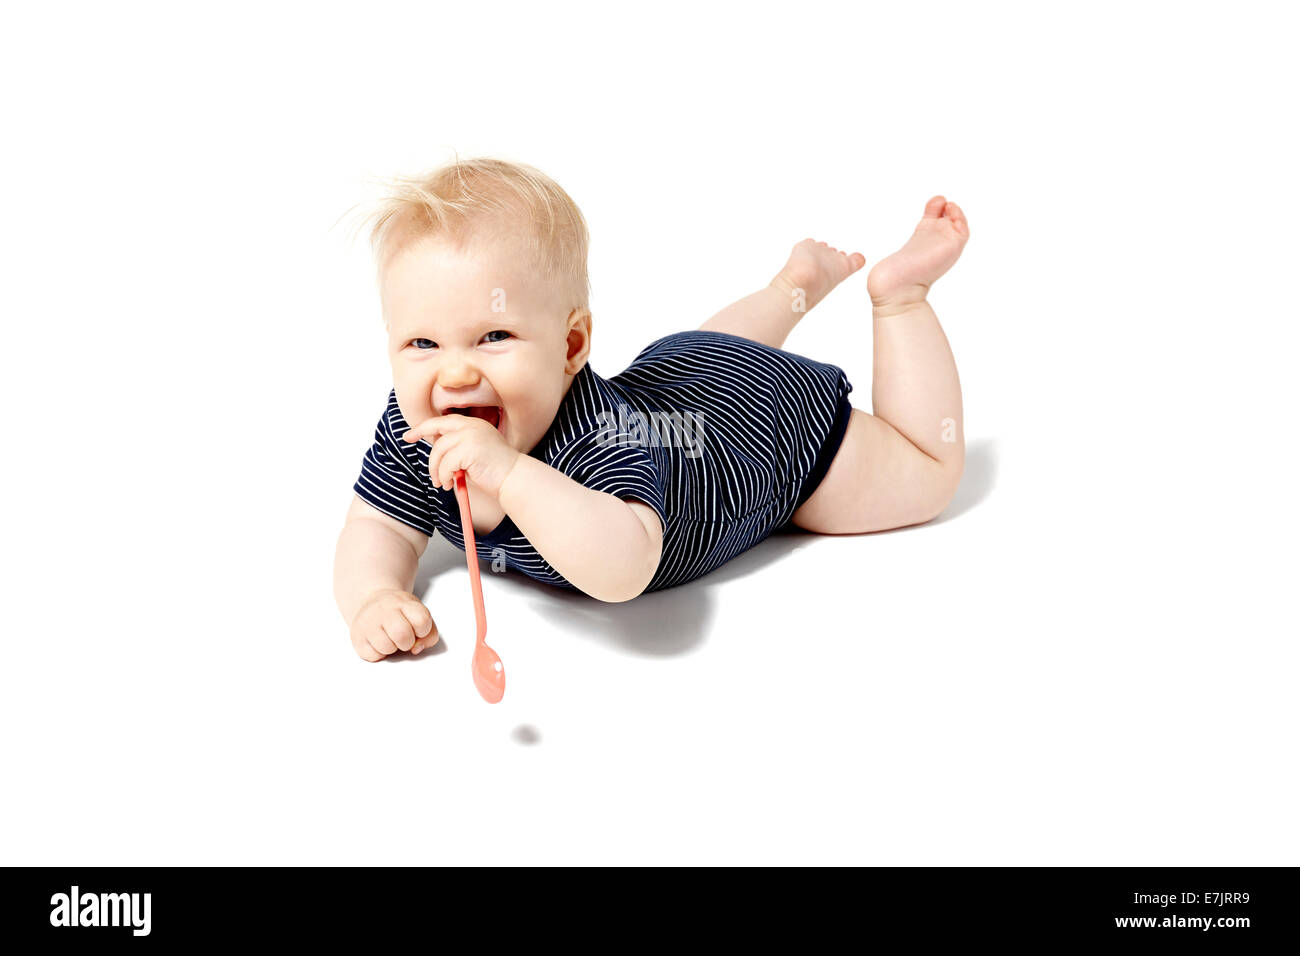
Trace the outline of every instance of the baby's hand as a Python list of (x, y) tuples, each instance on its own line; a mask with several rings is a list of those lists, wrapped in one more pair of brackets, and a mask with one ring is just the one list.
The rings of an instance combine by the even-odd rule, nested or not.
[(402, 439), (412, 443), (420, 439), (431, 439), (429, 462), (430, 475), (435, 485), (446, 490), (454, 490), (454, 477), (457, 470), (464, 470), (468, 478), (491, 495), (496, 496), (520, 454), (491, 423), (483, 419), (455, 414), (447, 414), (429, 419), (405, 432)]
[(429, 611), (413, 593), (395, 589), (381, 589), (371, 594), (358, 610), (351, 623), (350, 636), (355, 650), (365, 661), (376, 662), (398, 650), (409, 651), (415, 654), (438, 641), (437, 628)]

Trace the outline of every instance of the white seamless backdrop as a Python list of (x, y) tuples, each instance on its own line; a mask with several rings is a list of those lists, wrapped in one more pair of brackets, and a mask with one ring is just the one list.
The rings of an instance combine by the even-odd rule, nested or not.
[[(1295, 58), (1282, 4), (809, 4), (289, 4), (24, 6), (8, 12), (0, 68), (7, 90), (4, 198), (5, 652), (0, 669), (0, 859), (9, 864), (76, 865), (339, 863), (747, 863), (1241, 865), (1296, 864), (1296, 323)], [(339, 217), (375, 193), (374, 178), (433, 167), (452, 152), (527, 161), (558, 179), (591, 225), (595, 371), (613, 376), (652, 338), (691, 327), (770, 280), (795, 242), (809, 235), (876, 261), (906, 241), (931, 194), (961, 203), (973, 238), (930, 295), (957, 358), (963, 389), (969, 465), (956, 502), (929, 525), (865, 537), (776, 537), (689, 586), (611, 606), (483, 568), (490, 639), (509, 673), (505, 701), (486, 706), (469, 681), (473, 615), (463, 554), (435, 539), (417, 582), (447, 638), (442, 652), (368, 665), (355, 655), (330, 590), (334, 547), (359, 466), (390, 385), (369, 251)], [(806, 318), (785, 347), (847, 369), (858, 405), (870, 411), (871, 324), (863, 269)]]

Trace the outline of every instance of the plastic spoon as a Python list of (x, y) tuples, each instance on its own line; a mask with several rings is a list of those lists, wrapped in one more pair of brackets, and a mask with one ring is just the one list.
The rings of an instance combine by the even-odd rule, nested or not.
[(460, 511), (477, 624), (477, 639), (472, 661), (472, 673), (475, 687), (487, 703), (497, 703), (504, 697), (505, 679), (503, 665), (498, 655), (485, 641), (487, 627), (476, 545), (464, 470), (456, 470), (455, 475), (455, 491)]

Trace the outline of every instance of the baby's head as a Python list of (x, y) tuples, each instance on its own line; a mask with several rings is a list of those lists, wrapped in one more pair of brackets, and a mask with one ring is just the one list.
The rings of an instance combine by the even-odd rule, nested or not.
[(579, 208), (554, 181), (532, 167), (489, 158), (454, 161), (418, 178), (397, 178), (375, 217), (371, 232), (396, 397), (406, 423), (414, 426), (454, 405), (499, 407), (498, 425), (510, 446), (528, 453), (547, 432), (573, 378), (587, 361), (591, 334), (587, 266), (588, 230)]

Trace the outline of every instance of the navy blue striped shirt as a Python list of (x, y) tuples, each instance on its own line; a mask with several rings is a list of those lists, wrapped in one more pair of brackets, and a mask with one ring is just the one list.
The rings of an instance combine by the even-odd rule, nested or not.
[[(622, 373), (606, 380), (586, 365), (574, 377), (549, 430), (529, 454), (590, 488), (650, 505), (664, 526), (662, 559), (647, 591), (683, 584), (707, 573), (776, 532), (791, 529), (790, 516), (816, 490), (842, 440), (852, 408), (847, 397), (853, 388), (840, 368), (727, 333), (699, 330), (670, 334), (649, 344)], [(378, 510), (430, 536), (436, 531), (464, 552), (460, 514), (454, 491), (436, 488), (428, 472), (429, 443), (402, 441), (407, 428), (393, 390), (378, 423), (372, 447), (365, 453), (354, 492)], [(492, 532), (475, 536), (480, 558), (503, 557), (507, 566), (545, 583), (576, 590), (532, 546), (507, 515)]]

